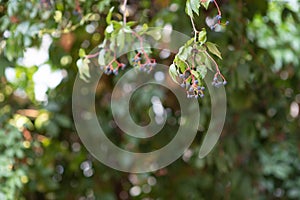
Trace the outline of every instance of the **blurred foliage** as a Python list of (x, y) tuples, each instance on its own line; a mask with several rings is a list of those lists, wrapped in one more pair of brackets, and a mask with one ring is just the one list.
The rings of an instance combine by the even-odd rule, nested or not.
[[(130, 174), (116, 171), (103, 165), (92, 157), (83, 146), (76, 132), (72, 119), (71, 101), (73, 82), (77, 74), (76, 61), (79, 57), (79, 48), (89, 52), (103, 41), (106, 24), (105, 18), (111, 7), (119, 8), (119, 2), (110, 0), (22, 0), (0, 0), (0, 151), (0, 199), (99, 199), (103, 200), (124, 199), (300, 199), (300, 158), (299, 127), (300, 82), (299, 57), (300, 45), (299, 36), (300, 4), (296, 1), (289, 2), (250, 0), (230, 0), (218, 1), (224, 17), (230, 21), (225, 32), (208, 32), (208, 39), (217, 44), (222, 53), (223, 60), (219, 63), (223, 73), (228, 79), (227, 91), (228, 107), (226, 122), (221, 138), (214, 150), (206, 158), (201, 160), (197, 157), (201, 140), (210, 120), (210, 102), (208, 96), (201, 100), (201, 118), (202, 128), (189, 150), (178, 160), (169, 166), (156, 172), (143, 174)], [(153, 95), (158, 96), (168, 111), (167, 125), (157, 137), (150, 141), (136, 140), (125, 136), (114, 124), (110, 108), (110, 96), (114, 83), (120, 77), (104, 76), (97, 88), (96, 98), (99, 120), (108, 137), (120, 147), (137, 150), (142, 152), (165, 145), (176, 133), (180, 116), (178, 103), (170, 92), (156, 87), (148, 89), (147, 93), (137, 92), (134, 97), (139, 103), (133, 108), (140, 112), (132, 112), (133, 118), (139, 123), (145, 123), (149, 119), (148, 114), (140, 111), (146, 108), (151, 109), (150, 99)], [(129, 19), (153, 26), (169, 26), (191, 36), (192, 29), (189, 18), (185, 13), (186, 1), (172, 0), (129, 0)], [(57, 70), (64, 75), (61, 81), (54, 87), (47, 87), (46, 101), (36, 101), (34, 76), (42, 69), (42, 64), (49, 64), (53, 73)], [(51, 41), (48, 61), (39, 65), (25, 66), (22, 58), (29, 47), (42, 48), (42, 35), (50, 35)], [(194, 18), (198, 29), (207, 26), (203, 23), (205, 16), (213, 16), (217, 14), (214, 8), (210, 8)], [(174, 57), (164, 59), (157, 57), (157, 62), (170, 65)], [(15, 79), (11, 80), (8, 75), (12, 69), (15, 73)], [(115, 13), (112, 18), (121, 21), (121, 15)]]

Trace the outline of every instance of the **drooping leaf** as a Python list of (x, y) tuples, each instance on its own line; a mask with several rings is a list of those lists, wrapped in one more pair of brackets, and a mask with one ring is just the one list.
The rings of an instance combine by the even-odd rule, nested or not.
[(90, 62), (90, 60), (86, 58), (82, 58), (78, 60), (77, 63), (76, 62), (79, 72), (79, 74), (80, 78), (87, 82), (89, 82), (88, 78), (89, 79), (90, 78), (89, 65), (88, 65)]
[(176, 78), (178, 75), (176, 67), (174, 63), (170, 66), (169, 70), (169, 74), (174, 82), (178, 83), (176, 79)]
[(218, 49), (216, 44), (209, 42), (207, 42), (206, 45), (208, 49), (211, 53), (215, 55), (221, 59), (222, 59), (222, 57), (220, 51)]
[(106, 53), (105, 49), (101, 49), (99, 53), (98, 60), (99, 65), (101, 66), (105, 66), (106, 65), (105, 62), (105, 53)]

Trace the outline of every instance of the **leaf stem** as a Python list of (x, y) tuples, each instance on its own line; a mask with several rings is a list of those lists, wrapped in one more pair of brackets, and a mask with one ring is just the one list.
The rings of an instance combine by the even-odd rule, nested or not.
[(222, 79), (226, 81), (225, 77), (224, 77), (220, 71), (219, 67), (216, 61), (211, 57), (209, 53), (206, 52), (208, 51), (204, 51), (204, 52), (214, 64), (216, 68), (216, 72), (217, 71), (215, 76), (220, 75)]
[(85, 58), (89, 58), (87, 59), (93, 58), (98, 56), (100, 52), (96, 52), (98, 53), (86, 55)]
[(219, 16), (222, 16), (221, 10), (220, 9), (216, 1), (217, 0), (214, 0), (214, 3), (218, 11)]
[(125, 27), (127, 20), (126, 16), (127, 17), (126, 15), (127, 13), (127, 1), (129, 0), (124, 0), (123, 7), (124, 7), (123, 16), (123, 22)]
[(136, 37), (137, 37), (140, 42), (141, 51), (144, 55), (147, 61), (150, 62), (151, 60), (146, 52), (145, 53), (143, 42), (143, 38), (134, 31), (131, 33)]
[(192, 17), (190, 15), (190, 18), (192, 25), (194, 33), (194, 42), (196, 42), (197, 33), (199, 32), (196, 28), (195, 24)]

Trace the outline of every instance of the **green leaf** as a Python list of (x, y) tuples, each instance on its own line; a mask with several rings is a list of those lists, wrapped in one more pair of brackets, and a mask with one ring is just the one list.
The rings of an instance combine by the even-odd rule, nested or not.
[(187, 60), (189, 56), (190, 55), (193, 48), (190, 46), (186, 47), (184, 46), (179, 49), (179, 53), (177, 54), (180, 59), (183, 60)]
[(216, 44), (209, 42), (207, 42), (206, 45), (208, 49), (211, 53), (215, 55), (221, 59), (222, 59), (222, 57), (220, 51), (218, 49)]
[(205, 1), (207, 2), (201, 2), (201, 5), (207, 10), (211, 1), (209, 0)]
[(112, 7), (109, 11), (108, 16), (107, 14), (106, 20), (107, 24), (111, 24), (112, 13), (114, 9), (114, 7)]
[(117, 39), (117, 46), (121, 49), (123, 49), (125, 44), (125, 34), (122, 30), (118, 32)]
[(186, 5), (185, 11), (187, 14), (188, 15), (193, 18), (193, 10), (190, 3), (190, 0), (187, 0)]
[(106, 53), (105, 49), (101, 49), (99, 53), (98, 60), (98, 62), (100, 66), (105, 66), (106, 65), (105, 60), (105, 53)]
[(154, 29), (154, 31), (152, 28), (151, 30), (146, 32), (145, 34), (149, 35), (155, 40), (160, 40), (161, 36), (161, 34), (160, 30), (158, 30)]
[[(131, 51), (127, 53), (127, 58), (131, 66), (133, 66), (134, 65), (133, 60), (134, 56), (136, 55), (135, 51)], [(126, 42), (127, 44), (127, 41)]]
[(147, 31), (149, 27), (148, 26), (145, 22), (142, 27), (143, 32), (144, 31)]
[(169, 74), (174, 82), (178, 83), (176, 79), (176, 78), (178, 75), (176, 67), (174, 63), (170, 66), (169, 70)]
[(192, 70), (191, 71), (192, 75), (194, 75), (198, 80), (199, 76), (199, 75), (196, 71)]
[(126, 26), (130, 27), (136, 25), (138, 23), (135, 21), (130, 21), (126, 23)]
[(123, 22), (120, 22), (115, 20), (111, 20), (111, 24), (112, 24), (115, 30), (121, 29), (123, 26)]
[(98, 9), (100, 13), (104, 13), (103, 12), (105, 9), (106, 6), (107, 8), (110, 4), (111, 3), (110, 0), (103, 0), (101, 1), (100, 1), (98, 5)]
[(82, 48), (80, 48), (79, 51), (79, 57), (82, 58), (86, 56), (86, 53), (84, 49)]
[(133, 31), (129, 26), (125, 26), (123, 29), (125, 33), (132, 33)]
[(187, 47), (194, 43), (194, 38), (192, 38), (186, 42), (185, 45)]
[(198, 74), (200, 75), (202, 79), (204, 79), (207, 73), (207, 67), (204, 65), (200, 65), (202, 66), (198, 66), (197, 69)]
[(107, 41), (105, 38), (102, 43), (99, 45), (98, 44), (98, 48), (105, 48)]
[(206, 56), (204, 60), (205, 65), (209, 70), (213, 71), (212, 67), (212, 63), (210, 59)]
[(111, 33), (114, 31), (114, 27), (113, 24), (110, 24), (108, 27), (107, 25), (106, 32), (110, 34)]
[(58, 113), (55, 117), (55, 121), (62, 127), (66, 128), (70, 128), (72, 125), (72, 120), (71, 122), (70, 118), (65, 115), (59, 114)]
[(90, 78), (89, 66), (88, 64), (90, 63), (89, 59), (85, 58), (83, 58), (79, 59), (76, 63), (79, 71), (79, 74), (80, 78), (87, 82), (89, 82), (88, 78)]
[(109, 49), (114, 52), (116, 47), (116, 38), (115, 37), (111, 39), (110, 42)]
[(182, 74), (187, 68), (187, 66), (185, 62), (181, 60), (177, 55), (174, 60), (175, 65), (179, 68), (179, 70)]
[(53, 17), (56, 23), (60, 23), (62, 20), (63, 15), (61, 11), (55, 11), (54, 17)]
[[(30, 27), (30, 22), (29, 21), (25, 21), (25, 22), (20, 23), (17, 27), (15, 31), (24, 35), (28, 32), (28, 30)], [(58, 12), (60, 11), (55, 11)]]
[(200, 1), (201, 0), (190, 0), (190, 4), (193, 11), (198, 15), (199, 15)]
[(198, 37), (198, 41), (199, 41), (201, 45), (205, 43), (207, 39), (207, 33), (205, 28), (201, 28), (203, 29), (199, 32)]

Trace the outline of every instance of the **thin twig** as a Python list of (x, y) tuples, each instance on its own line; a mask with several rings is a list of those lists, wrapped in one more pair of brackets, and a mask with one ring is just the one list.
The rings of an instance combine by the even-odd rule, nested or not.
[(220, 72), (219, 67), (217, 63), (209, 54), (209, 53), (206, 52), (208, 51), (204, 51), (205, 54), (209, 57), (211, 61), (215, 64), (217, 72), (219, 73)]
[(150, 61), (150, 59), (147, 53), (145, 52), (143, 42), (143, 38), (135, 32), (133, 30), (132, 34), (136, 37), (137, 37), (140, 42), (140, 44), (141, 50), (145, 57), (147, 61)]
[(209, 53), (206, 52), (208, 51), (204, 51), (204, 52), (210, 59), (215, 65), (217, 73), (216, 72), (216, 76), (217, 74), (221, 76), (224, 81), (225, 79), (225, 78), (221, 73), (219, 69), (219, 67), (217, 63), (209, 54)]
[(194, 40), (196, 43), (196, 38), (198, 31), (196, 28), (195, 24), (192, 17), (190, 15), (190, 18), (194, 32)]
[(85, 58), (89, 58), (88, 59), (97, 57), (98, 56), (100, 52), (96, 52), (98, 53), (86, 55)]
[(221, 10), (220, 9), (216, 1), (217, 0), (214, 0), (214, 4), (216, 5), (218, 12), (219, 16), (222, 16)]

